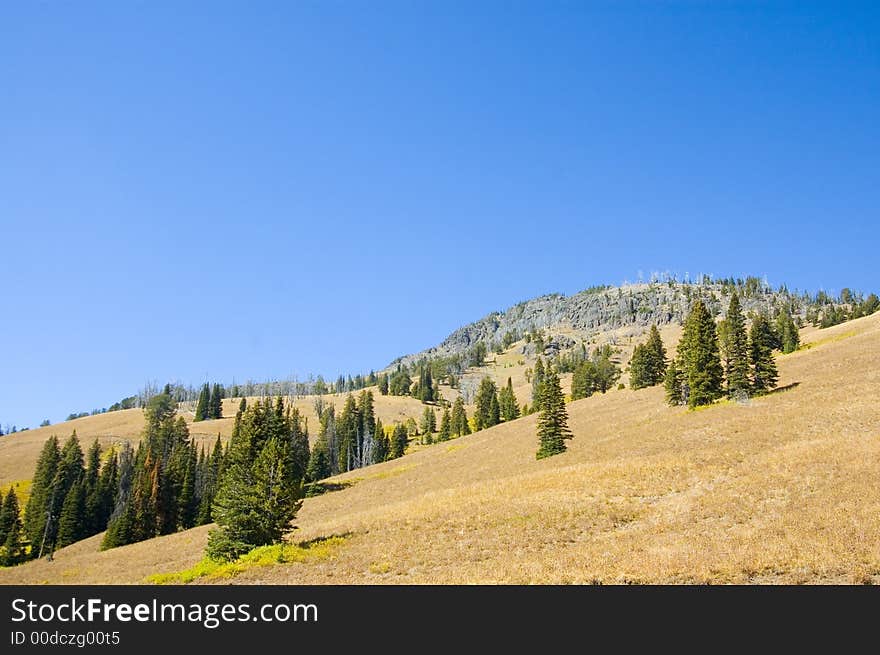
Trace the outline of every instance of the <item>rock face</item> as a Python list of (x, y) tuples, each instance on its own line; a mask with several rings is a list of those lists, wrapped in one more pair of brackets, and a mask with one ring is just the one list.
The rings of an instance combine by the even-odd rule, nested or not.
[[(682, 322), (696, 300), (700, 297), (715, 316), (724, 316), (733, 288), (716, 283), (694, 284), (655, 282), (654, 283), (590, 289), (568, 297), (558, 294), (542, 296), (516, 305), (503, 312), (494, 312), (453, 332), (438, 346), (397, 359), (392, 364), (402, 363), (408, 365), (425, 357), (440, 357), (463, 354), (476, 343), (485, 343), (489, 349), (510, 331), (520, 336), (535, 329), (543, 329), (548, 337), (544, 354), (555, 354), (576, 344), (570, 337), (554, 333), (558, 331), (575, 332), (586, 340), (600, 333), (630, 326), (641, 332), (653, 324), (660, 326)], [(787, 304), (796, 315), (806, 310), (803, 297), (784, 290), (775, 291), (765, 285), (744, 294), (740, 291), (743, 311), (770, 311), (773, 307)], [(533, 349), (523, 354), (533, 354)]]

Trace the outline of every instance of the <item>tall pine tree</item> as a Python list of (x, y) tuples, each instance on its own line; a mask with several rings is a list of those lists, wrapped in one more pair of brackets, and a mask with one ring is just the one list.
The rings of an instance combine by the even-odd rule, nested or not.
[(765, 315), (760, 314), (753, 320), (749, 336), (749, 353), (753, 372), (752, 385), (752, 391), (757, 394), (762, 394), (776, 387), (778, 375), (773, 352), (773, 345), (775, 338), (772, 327)]
[(678, 349), (678, 358), (683, 370), (683, 375), (687, 388), (688, 404), (691, 408), (712, 403), (722, 395), (723, 372), (720, 360), (715, 322), (702, 300), (697, 300), (685, 322), (682, 336)]
[(723, 337), (720, 341), (720, 350), (724, 357), (725, 363), (725, 377), (728, 396), (732, 397), (740, 393), (748, 391), (750, 386), (750, 374), (747, 331), (744, 317), (737, 292), (733, 291), (726, 317), (720, 330)]
[(536, 459), (540, 459), (566, 451), (566, 440), (573, 437), (567, 423), (567, 412), (565, 406), (564, 397), (558, 375), (552, 367), (548, 366), (545, 372), (545, 376), (542, 386), (542, 396), (540, 400), (541, 413), (538, 419), (537, 430), (539, 445), (536, 455)]

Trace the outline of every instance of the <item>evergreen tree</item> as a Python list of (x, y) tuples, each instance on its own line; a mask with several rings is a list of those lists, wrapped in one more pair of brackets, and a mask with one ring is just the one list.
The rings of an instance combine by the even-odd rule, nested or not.
[(475, 398), (475, 429), (479, 431), (493, 426), (499, 423), (500, 419), (500, 413), (496, 385), (487, 375), (482, 379)]
[(8, 535), (9, 531), (13, 529), (16, 521), (20, 519), (19, 514), (19, 506), (17, 497), (11, 485), (3, 500), (0, 510), (0, 545), (4, 544)]
[(438, 441), (446, 441), (450, 439), (452, 435), (452, 424), (451, 415), (448, 407), (444, 409), (441, 418), (438, 437)]
[(375, 443), (373, 451), (372, 463), (379, 463), (388, 459), (390, 451), (390, 443), (380, 419), (376, 418), (375, 437)]
[[(630, 387), (635, 390), (656, 385), (664, 380), (666, 372), (666, 351), (656, 325), (652, 325), (649, 337), (646, 343), (637, 345), (634, 350), (630, 363)], [(572, 397), (575, 397), (573, 385)]]
[[(648, 351), (645, 344), (639, 344), (635, 346), (629, 365), (630, 373), (630, 388), (636, 390), (650, 386), (649, 380), (650, 376), (649, 372)], [(576, 389), (579, 385), (575, 385), (575, 376), (573, 376), (572, 385), (572, 399), (575, 400), (582, 396), (576, 395)]]
[(666, 370), (667, 361), (666, 356), (666, 350), (656, 324), (652, 324), (648, 340), (646, 344), (648, 355), (648, 374), (647, 379), (650, 387), (659, 384), (664, 381)]
[(738, 296), (735, 290), (732, 294), (726, 317), (719, 328), (719, 333), (723, 336), (720, 340), (720, 351), (725, 361), (724, 369), (728, 396), (732, 397), (736, 394), (748, 390), (750, 385), (749, 381), (750, 371), (749, 367), (748, 340), (745, 322)]
[(195, 422), (206, 420), (209, 418), (210, 395), (209, 386), (206, 382), (203, 386), (198, 399), (195, 412), (194, 421)]
[(753, 373), (752, 388), (754, 393), (761, 394), (776, 387), (778, 375), (773, 353), (772, 345), (775, 337), (771, 326), (765, 315), (759, 314), (753, 321), (749, 336), (749, 351)]
[(87, 452), (84, 480), (84, 489), (86, 504), (84, 536), (89, 536), (101, 531), (105, 527), (100, 524), (99, 496), (100, 456), (101, 450), (99, 442), (96, 438)]
[(459, 437), (470, 434), (470, 427), (466, 411), (464, 405), (463, 400), (459, 395), (453, 403), (451, 418), (451, 432), (457, 437)]
[(539, 355), (535, 363), (532, 375), (532, 411), (536, 411), (540, 410), (540, 403), (543, 395), (542, 386), (545, 376), (545, 368), (541, 358)]
[(395, 423), (394, 430), (390, 442), (390, 448), (389, 459), (393, 459), (398, 458), (404, 455), (408, 444), (409, 438), (408, 430), (404, 424), (400, 423)]
[(65, 497), (60, 514), (57, 538), (57, 546), (61, 548), (80, 540), (84, 535), (86, 524), (85, 486), (81, 480), (77, 480), (70, 488)]
[(501, 420), (508, 421), (514, 420), (519, 417), (520, 411), (512, 385), (512, 379), (509, 377), (506, 385), (499, 391), (498, 400)]
[(186, 450), (186, 459), (178, 502), (178, 512), (177, 523), (178, 529), (184, 530), (193, 527), (196, 523), (198, 511), (198, 501), (196, 485), (197, 463), (195, 448), (190, 446)]
[(252, 448), (247, 439), (241, 442), (241, 447), (230, 451), (232, 459), (228, 473), (221, 486), (213, 511), (218, 528), (209, 534), (207, 553), (210, 558), (223, 561), (231, 561), (257, 547), (280, 542), (293, 528), (290, 524), (302, 504), (302, 483), (291, 476), (287, 464), (289, 460), (287, 449), (277, 438), (271, 436), (260, 448), (256, 459), (253, 463), (241, 461), (240, 456)]
[(330, 461), (327, 453), (326, 440), (322, 441), (318, 440), (311, 452), (309, 463), (306, 472), (306, 480), (312, 482), (316, 482), (331, 476)]
[(56, 488), (56, 479), (60, 458), (60, 452), (57, 438), (53, 435), (44, 444), (38, 459), (32, 483), (31, 493), (26, 505), (24, 520), (24, 527), (26, 538), (32, 545), (32, 554), (36, 557), (43, 542), (44, 535), (47, 531), (47, 519), (52, 516), (48, 530), (52, 530), (51, 523), (58, 521), (56, 512), (60, 507), (60, 503), (63, 499), (57, 497)]
[(565, 440), (572, 438), (572, 434), (567, 423), (567, 412), (565, 406), (564, 397), (558, 376), (554, 369), (548, 366), (545, 372), (545, 378), (542, 384), (542, 398), (540, 399), (541, 413), (538, 420), (537, 433), (539, 440), (539, 447), (536, 453), (536, 459), (540, 459), (566, 451)]
[(118, 472), (118, 458), (113, 452), (101, 469), (96, 491), (92, 498), (88, 509), (94, 521), (92, 528), (93, 534), (105, 530), (116, 503), (116, 496), (119, 483)]
[(389, 374), (380, 374), (378, 380), (378, 389), (381, 395), (387, 395), (389, 392)]
[(17, 496), (11, 486), (4, 499), (0, 513), (0, 566), (12, 566), (25, 561), (25, 540)]
[(423, 441), (426, 445), (432, 443), (432, 436), (436, 429), (436, 415), (431, 407), (425, 407), (424, 410), (421, 421), (421, 430), (424, 437)]
[(354, 398), (350, 393), (346, 399), (343, 409), (336, 423), (336, 433), (339, 444), (338, 457), (339, 470), (344, 472), (356, 468), (356, 460), (358, 452), (359, 429), (361, 421)]
[(301, 505), (302, 483), (292, 472), (291, 445), (295, 420), (291, 413), (285, 411), (280, 397), (273, 407), (271, 400), (256, 403), (242, 414), (237, 430), (232, 435), (222, 477), (212, 510), (212, 515), (219, 527), (210, 533), (207, 551), (210, 558), (221, 560), (233, 560), (257, 546), (278, 543), (290, 528), (290, 523)]
[(400, 396), (409, 395), (412, 387), (412, 380), (406, 370), (401, 366), (391, 377), (389, 381), (389, 392), (391, 395)]
[(212, 388), (209, 399), (208, 408), (208, 415), (210, 419), (218, 419), (222, 418), (222, 401), (224, 396), (222, 386), (216, 383), (215, 383)]
[(691, 408), (712, 403), (722, 395), (723, 371), (721, 367), (715, 322), (702, 300), (697, 300), (685, 322), (682, 336), (678, 349), (678, 357), (684, 376), (688, 391), (688, 403)]
[(779, 341), (779, 349), (784, 353), (790, 353), (796, 351), (800, 345), (800, 340), (799, 331), (788, 309), (784, 308), (778, 315), (776, 323), (776, 331)]
[(666, 374), (664, 386), (666, 394), (666, 400), (668, 404), (674, 406), (687, 404), (688, 391), (685, 382), (683, 373), (677, 362), (673, 359), (669, 363)]

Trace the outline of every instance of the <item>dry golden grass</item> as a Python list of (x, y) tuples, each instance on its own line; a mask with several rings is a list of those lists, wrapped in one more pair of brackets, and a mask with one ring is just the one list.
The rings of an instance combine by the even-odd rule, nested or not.
[[(62, 443), (75, 429), (84, 449), (96, 438), (105, 447), (124, 441), (135, 443), (140, 439), (144, 424), (143, 410), (131, 409), (81, 418), (0, 438), (0, 486), (15, 482), (26, 481), (31, 478), (40, 451), (47, 438), (55, 434)], [(211, 446), (219, 433), (225, 441), (231, 434), (234, 416), (241, 401), (226, 399), (223, 405), (224, 419), (192, 423), (192, 412), (181, 410), (181, 414), (188, 421), (191, 434), (196, 443)], [(409, 397), (382, 396), (373, 388), (377, 415), (386, 425), (412, 417), (418, 421), (422, 414), (424, 407), (421, 402)], [(309, 396), (295, 400), (295, 404), (308, 420), (312, 437), (316, 436), (318, 423), (314, 408), (315, 397)], [(345, 394), (323, 396), (326, 402), (335, 404), (339, 412), (347, 397)]]
[[(805, 330), (803, 339), (813, 347), (779, 358), (780, 386), (797, 385), (743, 405), (729, 403), (694, 412), (664, 406), (662, 388), (614, 392), (569, 404), (570, 422), (575, 436), (565, 454), (536, 462), (535, 416), (449, 442), (428, 447), (397, 460), (341, 476), (337, 480), (358, 480), (350, 487), (307, 500), (297, 520), (296, 541), (349, 534), (332, 559), (261, 567), (239, 573), (235, 583), (656, 583), (880, 582), (880, 314), (821, 331)], [(0, 583), (79, 582), (140, 582), (149, 574), (186, 570), (201, 559), (207, 528), (198, 529), (98, 554), (96, 537), (58, 552), (55, 562), (35, 562), (0, 572)]]

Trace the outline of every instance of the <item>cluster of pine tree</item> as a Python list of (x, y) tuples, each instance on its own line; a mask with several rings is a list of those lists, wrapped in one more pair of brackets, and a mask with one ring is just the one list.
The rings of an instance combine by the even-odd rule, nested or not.
[(666, 350), (656, 325), (652, 325), (647, 343), (636, 345), (630, 363), (630, 388), (635, 390), (660, 384), (665, 378), (667, 366), (666, 355)]
[(606, 344), (593, 352), (592, 357), (581, 362), (575, 369), (572, 375), (572, 399), (575, 400), (589, 397), (597, 392), (605, 393), (620, 379), (621, 371), (618, 365), (612, 360), (613, 352), (610, 346)]
[(222, 401), (225, 396), (225, 390), (221, 385), (216, 383), (211, 387), (206, 382), (202, 388), (197, 402), (194, 419), (195, 422), (200, 421), (218, 419), (222, 418)]
[(75, 431), (60, 449), (56, 436), (50, 437), (43, 446), (34, 473), (30, 496), (25, 508), (23, 527), (25, 542), (30, 545), (29, 556), (37, 557), (102, 531), (106, 526), (115, 501), (117, 490), (117, 468), (115, 456), (112, 451), (103, 467), (101, 461), (101, 447), (96, 439), (85, 457)]
[(312, 482), (344, 472), (390, 459), (393, 448), (380, 420), (375, 416), (373, 391), (363, 390), (356, 400), (351, 394), (347, 397), (342, 410), (337, 418), (334, 405), (319, 408), (319, 431), (308, 466), (307, 480)]
[(237, 414), (212, 508), (212, 515), (218, 526), (209, 536), (207, 551), (209, 557), (219, 560), (233, 560), (256, 547), (279, 542), (292, 528), (291, 523), (302, 503), (303, 485), (310, 459), (307, 425), (297, 410), (287, 406), (279, 396), (274, 403), (269, 399), (258, 401), (248, 408), (244, 402)]
[(218, 437), (211, 455), (196, 449), (184, 419), (176, 414), (176, 403), (167, 391), (152, 397), (145, 409), (146, 423), (141, 441), (134, 452), (128, 445), (119, 452), (117, 464), (118, 485), (115, 503), (102, 544), (103, 549), (124, 545), (208, 523), (212, 520), (211, 508), (219, 477), (222, 471), (224, 454)]
[[(498, 424), (503, 421), (510, 421), (519, 417), (521, 412), (512, 387), (512, 381), (509, 377), (507, 383), (499, 392), (494, 382), (487, 376), (482, 379), (475, 397), (474, 422), (474, 429), (478, 431)], [(455, 409), (451, 418), (455, 416)]]
[(664, 381), (669, 404), (695, 407), (712, 403), (726, 394), (732, 398), (761, 394), (775, 388), (778, 377), (773, 350), (797, 347), (796, 327), (784, 315), (778, 323), (786, 328), (782, 338), (765, 314), (755, 314), (748, 332), (738, 295), (735, 291), (731, 298), (726, 318), (717, 325), (702, 300), (697, 300), (685, 322), (682, 336), (675, 359), (671, 361)]

